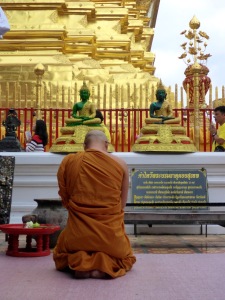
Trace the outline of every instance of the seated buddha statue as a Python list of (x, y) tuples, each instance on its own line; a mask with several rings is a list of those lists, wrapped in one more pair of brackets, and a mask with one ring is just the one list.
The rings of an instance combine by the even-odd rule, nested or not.
[(88, 125), (89, 126), (97, 125), (97, 126), (101, 123), (101, 119), (100, 118), (96, 118), (96, 109), (94, 103), (90, 102), (89, 100), (90, 96), (90, 92), (85, 82), (84, 81), (83, 85), (80, 90), (80, 97), (81, 101), (74, 104), (72, 111), (72, 118), (70, 118), (66, 119), (66, 122), (67, 126)]
[(65, 119), (66, 126), (63, 126), (60, 130), (61, 136), (57, 138), (55, 142), (52, 146), (49, 151), (52, 152), (68, 153), (72, 153), (80, 151), (83, 151), (83, 145), (86, 134), (90, 131), (94, 129), (98, 126), (98, 130), (104, 132), (107, 137), (109, 143), (108, 148), (108, 152), (113, 152), (114, 148), (111, 142), (111, 136), (109, 131), (107, 127), (103, 122), (104, 118), (100, 110), (96, 108), (94, 104), (89, 100), (90, 92), (85, 82), (83, 82), (83, 85), (80, 90), (80, 97), (81, 101), (74, 104), (72, 110), (72, 114), (70, 118)]
[(151, 103), (150, 108), (150, 116), (145, 119), (145, 126), (142, 127), (140, 134), (135, 141), (134, 145), (132, 147), (132, 151), (137, 152), (195, 152), (196, 148), (190, 138), (186, 136), (186, 128), (180, 125), (180, 117), (173, 117), (173, 112), (170, 103), (166, 99), (167, 94), (165, 89), (160, 80), (156, 93), (156, 101)]
[(180, 118), (173, 117), (173, 113), (172, 108), (170, 104), (166, 99), (167, 94), (165, 89), (160, 80), (156, 93), (156, 99), (157, 101), (151, 103), (150, 108), (150, 117), (145, 119), (146, 124), (179, 124), (180, 122)]

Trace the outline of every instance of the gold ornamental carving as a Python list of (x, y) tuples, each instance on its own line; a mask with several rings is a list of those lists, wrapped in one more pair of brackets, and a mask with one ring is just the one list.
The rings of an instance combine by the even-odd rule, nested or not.
[(132, 148), (133, 152), (182, 152), (184, 153), (189, 152), (196, 152), (196, 148), (192, 141), (186, 135), (186, 130), (181, 126), (176, 126), (164, 124), (156, 125), (150, 125), (143, 127), (141, 131), (141, 135), (136, 141)]
[[(26, 72), (27, 86), (35, 84), (35, 78), (33, 74), (33, 69), (37, 63), (41, 62), (46, 68), (45, 75), (42, 80), (45, 84), (47, 92), (50, 95), (50, 86), (54, 87), (61, 86), (72, 88), (75, 83), (80, 85), (84, 78), (91, 84), (95, 91), (104, 89), (104, 85), (111, 85), (112, 91), (111, 95), (116, 95), (116, 86), (124, 88), (123, 105), (128, 106), (128, 102), (133, 105), (128, 97), (127, 84), (136, 84), (136, 89), (140, 90), (142, 85), (156, 85), (157, 79), (153, 76), (155, 71), (154, 62), (155, 57), (151, 50), (151, 46), (154, 34), (154, 25), (151, 18), (157, 15), (158, 9), (157, 4), (160, 0), (142, 1), (95, 1), (76, 1), (54, 0), (45, 1), (41, 0), (32, 1), (28, 0), (20, 1), (2, 0), (1, 5), (10, 20), (11, 30), (6, 34), (0, 44), (1, 58), (1, 65), (7, 66), (7, 70), (1, 69), (1, 74), (0, 84), (16, 78), (23, 78)], [(110, 106), (110, 101), (114, 107), (117, 100), (114, 96), (107, 95), (104, 99), (108, 102), (103, 105), (101, 100), (101, 107)], [(52, 107), (70, 105), (66, 99), (63, 104), (60, 96), (58, 101), (51, 101)], [(6, 102), (3, 95), (2, 106), (6, 106)], [(21, 61), (21, 68), (15, 71), (15, 66), (20, 66)], [(12, 57), (18, 57), (17, 61), (13, 61)], [(25, 101), (21, 96), (21, 106)], [(26, 104), (31, 105), (29, 99)]]
[[(194, 113), (190, 116), (192, 131), (192, 135), (194, 138), (194, 142), (198, 151), (200, 150), (201, 130), (200, 125), (202, 116), (200, 112), (200, 108), (204, 108), (206, 106), (205, 101), (205, 96), (210, 86), (211, 80), (207, 75), (209, 70), (206, 66), (207, 61), (210, 56), (211, 58), (211, 53), (205, 53), (207, 46), (207, 41), (209, 38), (208, 34), (200, 30), (200, 21), (194, 16), (189, 23), (189, 31), (185, 30), (180, 33), (185, 36), (188, 41), (182, 44), (181, 46), (184, 51), (179, 58), (183, 60), (188, 66), (184, 72), (186, 76), (185, 80), (183, 81), (183, 85), (189, 97), (188, 102), (188, 107), (194, 109)], [(206, 136), (209, 136), (209, 131), (207, 129)]]
[[(71, 153), (83, 151), (83, 144), (85, 136), (88, 132), (96, 128), (94, 127), (83, 125), (78, 125), (80, 126), (68, 127), (63, 127), (61, 130), (61, 135), (52, 146), (50, 149), (50, 152), (57, 153)], [(97, 128), (98, 130), (103, 131), (106, 135), (109, 141), (110, 141), (108, 147), (108, 152), (113, 152), (114, 148), (107, 133), (106, 127), (102, 126), (98, 127)]]

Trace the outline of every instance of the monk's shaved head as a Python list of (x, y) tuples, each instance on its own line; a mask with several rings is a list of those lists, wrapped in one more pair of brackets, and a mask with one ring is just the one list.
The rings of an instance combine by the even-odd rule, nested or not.
[(105, 144), (108, 143), (107, 137), (106, 136), (102, 131), (98, 130), (91, 130), (86, 134), (84, 142), (85, 149), (92, 147), (96, 147), (96, 145), (101, 145), (105, 147)]

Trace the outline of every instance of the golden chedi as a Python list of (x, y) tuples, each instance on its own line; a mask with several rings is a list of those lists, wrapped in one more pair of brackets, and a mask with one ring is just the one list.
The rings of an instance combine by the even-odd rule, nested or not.
[(180, 125), (180, 117), (173, 117), (173, 112), (170, 103), (166, 99), (167, 94), (165, 89), (160, 80), (156, 93), (156, 97), (157, 101), (151, 103), (150, 108), (150, 116), (145, 121), (146, 125), (141, 129), (141, 133), (135, 142), (132, 148), (132, 152), (143, 152), (147, 151), (166, 152), (195, 152), (196, 148), (190, 138), (186, 136), (186, 129)]
[[(75, 102), (77, 102), (77, 85), (81, 86), (83, 78), (89, 81), (93, 98), (98, 89), (98, 108), (114, 108), (116, 102), (122, 93), (116, 92), (122, 85), (126, 96), (128, 82), (131, 87), (135, 84), (137, 91), (145, 84), (155, 84), (156, 80), (154, 76), (155, 69), (154, 65), (155, 55), (151, 52), (151, 48), (154, 36), (154, 29), (159, 6), (158, 1), (135, 1), (81, 0), (77, 1), (61, 0), (1, 0), (1, 6), (5, 13), (10, 24), (10, 31), (5, 34), (0, 44), (1, 57), (0, 62), (1, 107), (36, 108), (35, 88), (36, 78), (33, 69), (39, 62), (45, 66), (45, 74), (42, 81), (44, 97), (40, 97), (40, 108), (65, 108), (72, 107), (70, 95), (74, 95)], [(26, 88), (22, 86), (17, 92), (12, 85), (17, 82), (26, 84)], [(121, 103), (128, 106), (128, 97), (123, 97)], [(14, 93), (8, 93), (8, 84), (10, 88)], [(105, 86), (107, 90), (107, 97), (104, 96), (105, 92)], [(28, 95), (23, 92), (27, 90)]]
[(85, 82), (84, 83), (80, 90), (80, 97), (81, 101), (74, 104), (71, 118), (68, 118), (65, 120), (66, 126), (61, 128), (61, 137), (57, 138), (55, 144), (51, 147), (50, 152), (70, 153), (73, 152), (83, 151), (83, 147), (84, 139), (86, 135), (90, 130), (97, 129), (104, 132), (106, 134), (109, 144), (108, 151), (111, 152), (114, 150), (111, 143), (111, 139), (109, 131), (106, 126), (102, 122), (102, 118), (98, 117), (97, 116), (96, 108), (94, 103), (89, 100), (90, 96), (90, 92)]

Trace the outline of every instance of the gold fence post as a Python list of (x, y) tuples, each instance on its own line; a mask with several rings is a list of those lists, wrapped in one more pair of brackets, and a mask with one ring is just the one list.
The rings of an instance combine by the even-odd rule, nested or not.
[(197, 62), (195, 62), (192, 66), (192, 71), (194, 75), (194, 142), (196, 147), (199, 152), (200, 148), (200, 116), (199, 118), (200, 113), (199, 108), (199, 75), (201, 71), (201, 67), (199, 63)]
[(41, 119), (42, 118), (41, 113), (41, 93), (42, 81), (42, 77), (45, 71), (45, 67), (40, 63), (36, 65), (34, 69), (34, 72), (37, 77), (36, 84), (36, 117), (37, 119)]

